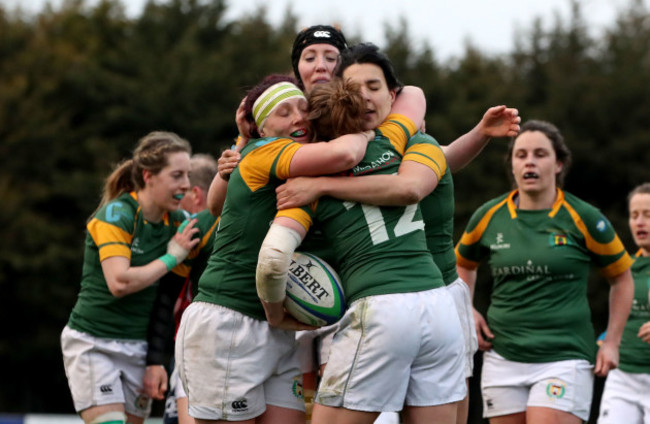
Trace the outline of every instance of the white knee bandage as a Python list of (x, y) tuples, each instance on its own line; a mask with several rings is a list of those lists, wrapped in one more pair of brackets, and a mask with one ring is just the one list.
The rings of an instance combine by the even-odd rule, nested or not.
[(256, 284), (258, 296), (263, 300), (267, 302), (281, 302), (285, 297), (287, 274), (291, 257), (301, 241), (301, 236), (294, 230), (278, 224), (272, 224), (260, 249), (256, 274)]
[(117, 411), (110, 411), (112, 412), (107, 412), (96, 417), (88, 424), (126, 424), (126, 416), (123, 412)]

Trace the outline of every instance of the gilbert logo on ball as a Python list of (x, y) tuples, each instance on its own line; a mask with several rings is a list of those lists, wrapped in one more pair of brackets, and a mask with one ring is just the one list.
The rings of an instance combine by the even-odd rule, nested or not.
[(289, 268), (285, 304), (287, 311), (298, 320), (309, 325), (320, 326), (333, 324), (340, 319), (345, 311), (345, 301), (340, 278), (330, 265), (313, 254), (297, 252), (293, 256)]

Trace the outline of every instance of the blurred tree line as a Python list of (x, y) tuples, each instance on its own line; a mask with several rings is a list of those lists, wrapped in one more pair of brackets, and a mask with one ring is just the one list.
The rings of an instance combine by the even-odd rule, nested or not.
[[(170, 0), (165, 3), (148, 3), (139, 17), (126, 17), (121, 0), (103, 0), (91, 7), (82, 0), (67, 0), (58, 10), (48, 6), (34, 16), (0, 7), (0, 174), (1, 222), (5, 222), (0, 247), (0, 319), (6, 324), (0, 342), (0, 412), (74, 413), (60, 355), (59, 336), (78, 293), (86, 219), (97, 206), (103, 181), (113, 165), (129, 154), (138, 139), (152, 130), (171, 130), (190, 140), (195, 151), (217, 155), (231, 144), (236, 133), (233, 114), (246, 89), (271, 72), (290, 72), (290, 49), (298, 28), (296, 16), (289, 10), (280, 26), (268, 23), (264, 7), (235, 21), (225, 20), (226, 0)], [(403, 82), (423, 87), (428, 101), (427, 130), (445, 145), (472, 128), (490, 105), (505, 104), (518, 108), (523, 120), (534, 118), (552, 121), (562, 130), (575, 158), (565, 188), (600, 208), (614, 224), (627, 247), (633, 249), (627, 226), (625, 195), (634, 186), (650, 179), (650, 15), (641, 0), (633, 0), (602, 33), (593, 34), (585, 24), (578, 1), (569, 0), (574, 8), (569, 18), (556, 17), (551, 23), (531, 17), (531, 27), (515, 35), (516, 47), (508, 55), (488, 56), (469, 44), (461, 56), (441, 63), (430, 46), (412, 42), (405, 19), (385, 25), (386, 43), (381, 46), (392, 59)], [(477, 160), (456, 175), (457, 237), (474, 210), (485, 201), (511, 188), (502, 162), (508, 140), (493, 140)], [(595, 327), (600, 332), (606, 325), (608, 289), (604, 279), (594, 276), (590, 291)], [(489, 279), (482, 273), (477, 292), (477, 308), (484, 310), (489, 293)], [(474, 396), (471, 422), (480, 422), (480, 396)]]

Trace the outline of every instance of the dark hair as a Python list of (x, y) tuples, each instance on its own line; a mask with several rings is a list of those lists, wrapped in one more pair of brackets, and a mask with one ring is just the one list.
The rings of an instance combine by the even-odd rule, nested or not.
[(318, 140), (330, 140), (346, 134), (362, 132), (365, 124), (366, 101), (362, 95), (359, 84), (336, 77), (326, 83), (316, 85), (309, 96), (309, 113), (308, 118), (311, 122)]
[(347, 48), (347, 42), (342, 32), (337, 28), (327, 25), (315, 25), (304, 29), (296, 36), (292, 48), (291, 59), (293, 70), (301, 88), (304, 88), (303, 82), (298, 69), (299, 61), (303, 50), (310, 45), (317, 44), (329, 44), (337, 48), (341, 52)]
[(632, 199), (633, 196), (637, 194), (650, 194), (650, 182), (646, 182), (637, 186), (629, 193), (627, 198), (628, 206), (629, 208), (629, 204)]
[(399, 92), (403, 86), (402, 82), (398, 79), (390, 60), (385, 54), (381, 52), (377, 46), (371, 43), (361, 43), (350, 47), (342, 52), (339, 63), (335, 70), (335, 76), (342, 77), (344, 71), (350, 66), (354, 64), (372, 64), (376, 65), (382, 69), (387, 84), (388, 90), (395, 90)]
[(280, 82), (289, 82), (297, 85), (298, 83), (296, 79), (288, 75), (280, 74), (273, 74), (266, 77), (259, 83), (247, 92), (245, 99), (244, 106), (245, 119), (250, 123), (250, 134), (247, 135), (251, 138), (260, 138), (259, 130), (256, 124), (253, 114), (253, 106), (258, 97), (264, 93), (271, 86)]
[(543, 133), (550, 141), (556, 156), (557, 161), (563, 163), (562, 170), (556, 176), (556, 185), (561, 188), (564, 184), (564, 180), (572, 161), (572, 157), (571, 152), (565, 143), (562, 135), (558, 128), (553, 124), (549, 122), (540, 120), (529, 120), (522, 125), (517, 136), (511, 138), (508, 148), (507, 154), (504, 159), (508, 170), (508, 174), (512, 182), (512, 156), (516, 139), (523, 133), (537, 131)]

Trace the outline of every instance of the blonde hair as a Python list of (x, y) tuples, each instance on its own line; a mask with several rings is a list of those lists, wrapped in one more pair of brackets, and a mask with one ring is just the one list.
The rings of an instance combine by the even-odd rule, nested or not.
[(171, 132), (154, 131), (141, 138), (138, 142), (131, 158), (119, 163), (106, 179), (99, 208), (124, 193), (140, 190), (146, 186), (143, 177), (143, 171), (147, 170), (157, 175), (168, 163), (168, 157), (169, 153), (184, 152), (191, 154), (191, 146), (186, 140)]
[(189, 178), (191, 187), (197, 186), (206, 192), (208, 191), (211, 183), (218, 171), (218, 165), (215, 159), (211, 155), (205, 154), (196, 154), (191, 157)]
[(345, 81), (340, 78), (334, 78), (325, 84), (318, 84), (313, 88), (309, 98), (309, 113), (308, 118), (311, 122), (318, 140), (330, 140), (346, 134), (362, 132), (365, 124), (365, 118), (366, 102), (361, 93), (360, 84), (350, 81)]

